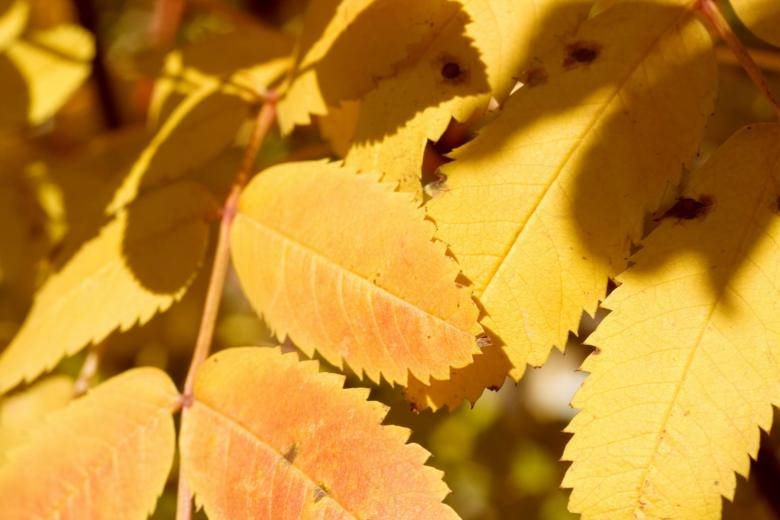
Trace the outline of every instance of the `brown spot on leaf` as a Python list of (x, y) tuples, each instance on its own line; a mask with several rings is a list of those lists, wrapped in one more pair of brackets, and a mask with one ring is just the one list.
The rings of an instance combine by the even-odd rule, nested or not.
[(674, 218), (690, 220), (702, 217), (707, 213), (712, 205), (712, 200), (709, 196), (703, 195), (697, 199), (682, 197), (678, 198), (677, 202), (659, 218), (655, 220), (660, 220), (666, 218)]
[(291, 464), (293, 463), (297, 456), (297, 446), (294, 442), (284, 455), (284, 458)]
[(589, 42), (579, 41), (566, 46), (566, 55), (563, 62), (563, 67), (570, 68), (575, 66), (578, 64), (588, 64), (593, 62), (598, 56), (601, 50), (601, 46), (594, 42)]
[(319, 486), (314, 489), (314, 503), (316, 503), (328, 495), (327, 488), (322, 484), (319, 485)]
[(536, 67), (526, 71), (523, 76), (521, 82), (530, 87), (534, 87), (546, 83), (548, 79), (548, 75), (545, 69), (541, 67)]
[(442, 77), (448, 80), (454, 80), (458, 78), (461, 74), (461, 69), (459, 65), (455, 62), (450, 61), (444, 64), (441, 70)]
[(486, 333), (482, 333), (476, 336), (476, 340), (477, 346), (481, 349), (487, 348), (492, 345), (492, 340)]

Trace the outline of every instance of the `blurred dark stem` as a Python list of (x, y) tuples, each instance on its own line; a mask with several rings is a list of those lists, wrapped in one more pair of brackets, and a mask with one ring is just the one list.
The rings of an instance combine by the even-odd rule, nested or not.
[(776, 453), (770, 436), (763, 432), (762, 433), (761, 443), (757, 458), (753, 465), (752, 471), (759, 491), (764, 497), (771, 508), (776, 518), (780, 518), (780, 489), (777, 484), (780, 483), (780, 461)]
[(107, 128), (114, 129), (121, 126), (121, 120), (110, 79), (104, 60), (105, 55), (101, 38), (98, 31), (98, 15), (93, 0), (74, 0), (80, 24), (93, 35), (95, 43), (95, 52), (93, 61), (92, 74), (96, 84), (104, 121)]

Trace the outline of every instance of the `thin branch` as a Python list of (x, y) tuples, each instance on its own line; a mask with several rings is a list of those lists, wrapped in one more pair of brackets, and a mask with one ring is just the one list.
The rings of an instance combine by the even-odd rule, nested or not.
[[(276, 96), (269, 96), (258, 113), (252, 134), (245, 150), (242, 163), (222, 210), (218, 240), (198, 335), (184, 387), (182, 402), (183, 407), (181, 420), (184, 421), (193, 400), (193, 389), (194, 379), (198, 369), (208, 356), (210, 349), (229, 263), (229, 235), (231, 226), (236, 214), (238, 200), (244, 186), (249, 179), (257, 154), (276, 117)], [(178, 484), (177, 509), (176, 520), (190, 520), (192, 507), (191, 492), (185, 478), (180, 474)]]
[(768, 100), (780, 119), (780, 103), (769, 87), (762, 72), (749, 53), (735, 34), (722, 14), (714, 0), (697, 0), (695, 6), (704, 21), (712, 31), (722, 39), (731, 50), (737, 61), (760, 91)]
[(154, 46), (159, 49), (164, 49), (172, 45), (182, 18), (185, 5), (185, 0), (157, 0), (154, 5), (149, 27), (148, 29), (150, 38)]
[[(754, 60), (757, 65), (763, 70), (775, 73), (780, 73), (780, 51), (756, 48), (750, 48), (746, 50)], [(728, 47), (720, 45), (715, 48), (716, 58), (720, 64), (739, 67), (741, 66), (736, 57)]]

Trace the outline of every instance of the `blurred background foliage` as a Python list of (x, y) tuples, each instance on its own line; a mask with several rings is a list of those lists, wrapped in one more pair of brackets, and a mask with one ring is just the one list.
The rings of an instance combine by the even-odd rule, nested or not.
[[(97, 53), (89, 77), (54, 115), (32, 124), (2, 124), (0, 132), (0, 346), (8, 343), (25, 317), (36, 288), (105, 222), (104, 209), (119, 180), (147, 141), (154, 125), (147, 121), (155, 79), (163, 66), (165, 52), (230, 33), (243, 24), (273, 27), (293, 36), (300, 27), (305, 0), (32, 0), (27, 32), (44, 30), (66, 23), (79, 24), (94, 35)], [(555, 350), (545, 366), (529, 370), (520, 385), (508, 382), (498, 391), (487, 391), (474, 406), (448, 411), (414, 413), (399, 391), (385, 384), (373, 390), (372, 397), (391, 406), (387, 421), (412, 428), (412, 439), (432, 452), (431, 464), (443, 470), (453, 493), (446, 499), (464, 519), (524, 518), (556, 520), (574, 517), (566, 511), (567, 491), (558, 488), (567, 464), (558, 461), (568, 436), (562, 430), (575, 411), (567, 404), (586, 374), (576, 370), (590, 349), (581, 343), (605, 313), (584, 317), (577, 335), (571, 335), (565, 354)], [(206, 266), (184, 299), (143, 326), (112, 335), (92, 350), (100, 361), (94, 380), (98, 381), (133, 366), (150, 365), (165, 369), (179, 382), (183, 380), (197, 332), (208, 270)], [(65, 404), (88, 354), (84, 352), (62, 362), (52, 377), (43, 379), (34, 395), (9, 395), (0, 402), (0, 461), (7, 447), (18, 442), (45, 412)], [(724, 48), (719, 48), (720, 93), (701, 154), (702, 160), (731, 133), (746, 123), (772, 119), (772, 111)], [(780, 517), (777, 488), (779, 435), (765, 436), (758, 462), (754, 462), (749, 483), (740, 478), (735, 502), (725, 504), (725, 519), (767, 519)], [(235, 277), (229, 276), (215, 336), (215, 349), (245, 345), (275, 345), (275, 341), (243, 297)], [(315, 127), (297, 129), (289, 139), (270, 136), (257, 159), (257, 168), (284, 160), (338, 155), (340, 143), (333, 143), (334, 153)], [(741, 30), (740, 36), (755, 52), (775, 91), (780, 93), (780, 54)], [(219, 191), (219, 167), (231, 176), (245, 136), (241, 131), (222, 162), (199, 175)], [(174, 518), (176, 474), (172, 476), (153, 518)], [(13, 97), (3, 96), (0, 105), (5, 113), (13, 109)], [(347, 385), (362, 384), (351, 374)]]

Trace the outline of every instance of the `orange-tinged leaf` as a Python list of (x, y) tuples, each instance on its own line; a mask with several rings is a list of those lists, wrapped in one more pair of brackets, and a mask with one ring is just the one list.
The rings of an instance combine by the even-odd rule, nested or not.
[(175, 433), (171, 412), (176, 408), (179, 398), (177, 390), (166, 374), (156, 369), (142, 368), (129, 371), (105, 382), (81, 398), (47, 416), (46, 424), (34, 432), (29, 440), (10, 452), (6, 464), (0, 468), (0, 509), (4, 518), (19, 519), (56, 518), (61, 520), (144, 519), (154, 508), (156, 500), (162, 491), (172, 464), (175, 447)]
[(243, 287), (250, 301), (281, 339), (288, 336), (310, 357), (317, 350), (330, 362), (339, 366), (345, 361), (359, 374), (364, 371), (371, 380), (378, 381), (380, 373), (389, 381), (406, 384), (408, 372), (425, 383), (431, 377), (448, 378), (450, 366), (465, 366), (478, 351), (474, 337), (481, 332), (476, 322), (478, 312), (470, 296), (470, 290), (455, 283), (459, 266), (446, 256), (444, 243), (432, 241), (433, 227), (408, 194), (394, 192), (391, 185), (378, 182), (376, 174), (359, 174), (336, 163), (313, 161), (274, 166), (256, 176), (243, 192), (231, 234), (232, 258)]
[(318, 372), (317, 361), (300, 362), (295, 353), (281, 354), (277, 348), (248, 347), (225, 350), (211, 357), (200, 368), (194, 384), (194, 402), (184, 418), (180, 443), (183, 476), (189, 482), (198, 501), (212, 520), (246, 518), (277, 520), (318, 518), (449, 519), (458, 516), (441, 501), (448, 492), (439, 471), (423, 465), (430, 454), (418, 445), (406, 443), (410, 432), (404, 428), (382, 424), (387, 408), (378, 402), (366, 401), (369, 391), (361, 388), (343, 389), (343, 376)]
[(776, 0), (731, 0), (731, 4), (738, 17), (746, 25), (749, 30), (762, 39), (776, 46), (780, 46), (780, 3)]
[(199, 185), (191, 182), (181, 182), (150, 193), (119, 212), (115, 218), (103, 227), (99, 235), (86, 243), (59, 272), (49, 278), (36, 296), (34, 304), (20, 330), (0, 356), (0, 392), (4, 392), (24, 380), (30, 380), (52, 367), (64, 356), (74, 354), (90, 343), (98, 343), (115, 329), (126, 330), (138, 323), (144, 323), (158, 312), (164, 311), (183, 296), (197, 272), (206, 250), (209, 229), (205, 216), (215, 208), (212, 196)]
[(746, 478), (759, 446), (759, 428), (767, 430), (772, 424), (772, 405), (780, 405), (780, 189), (780, 124), (762, 124), (743, 128), (712, 154), (707, 163), (692, 175), (682, 195), (689, 210), (670, 213), (644, 241), (642, 249), (631, 259), (636, 263), (619, 277), (621, 284), (603, 304), (612, 311), (586, 341), (599, 349), (587, 358), (582, 368), (590, 373), (571, 404), (580, 410), (566, 429), (573, 434), (562, 458), (573, 461), (562, 484), (573, 489), (568, 507), (586, 518), (683, 518), (720, 519), (722, 496), (732, 499), (736, 485), (735, 471)]

